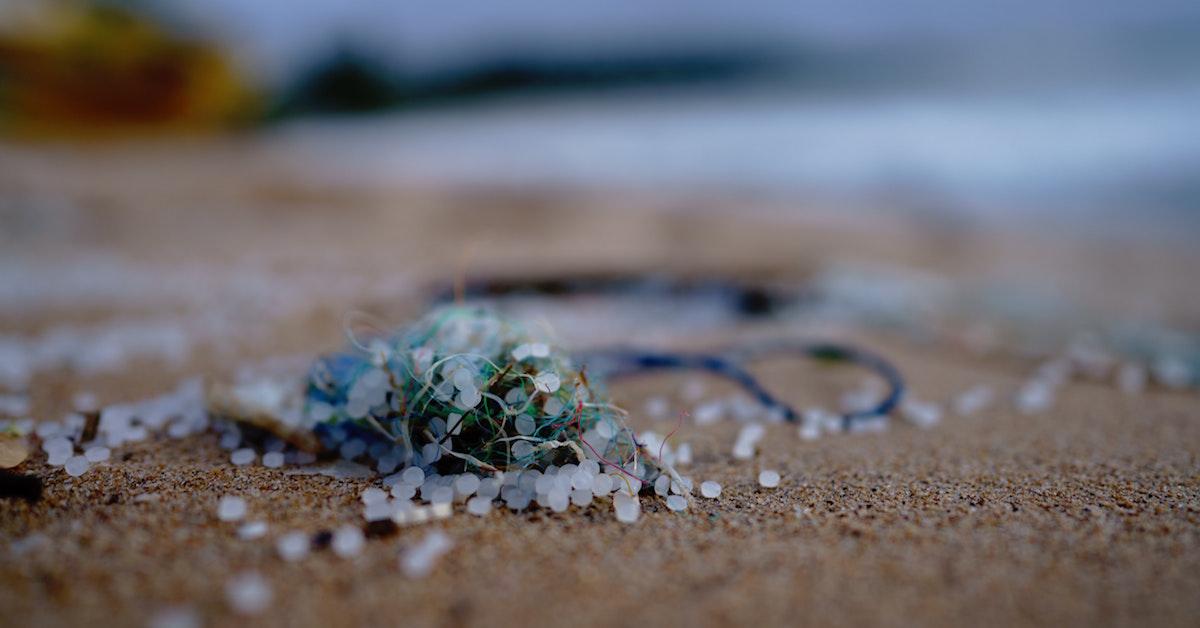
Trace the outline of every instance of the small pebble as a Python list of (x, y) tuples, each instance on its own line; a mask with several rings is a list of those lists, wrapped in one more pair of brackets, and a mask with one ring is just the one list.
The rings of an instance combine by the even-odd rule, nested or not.
[(265, 611), (272, 601), (273, 593), (269, 584), (262, 576), (255, 572), (245, 572), (234, 577), (227, 582), (225, 588), (226, 599), (233, 610), (241, 615), (258, 615)]
[(241, 497), (233, 496), (223, 496), (220, 500), (218, 507), (218, 518), (222, 521), (231, 522), (240, 520), (246, 515), (247, 509), (247, 503)]
[(780, 482), (780, 475), (778, 472), (771, 470), (763, 470), (758, 477), (758, 481), (761, 486), (767, 488), (774, 488), (779, 486)]
[(722, 488), (720, 484), (714, 481), (706, 481), (701, 484), (700, 491), (702, 496), (706, 498), (715, 499), (721, 494)]

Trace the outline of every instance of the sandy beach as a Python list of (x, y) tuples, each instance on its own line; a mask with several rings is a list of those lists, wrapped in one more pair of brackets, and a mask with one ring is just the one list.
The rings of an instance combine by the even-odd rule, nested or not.
[[(989, 385), (997, 400), (971, 417), (947, 411), (939, 425), (924, 429), (896, 421), (885, 433), (832, 435), (804, 442), (793, 425), (771, 425), (756, 459), (738, 463), (729, 455), (738, 423), (686, 424), (674, 438), (696, 449), (688, 475), (724, 485), (718, 500), (698, 499), (682, 514), (644, 497), (642, 518), (631, 526), (617, 522), (607, 499), (563, 513), (494, 511), (482, 519), (458, 510), (452, 518), (369, 540), (361, 556), (345, 560), (324, 549), (295, 564), (279, 559), (272, 540), (292, 529), (312, 534), (361, 521), (360, 493), (372, 480), (289, 474), (287, 469), (233, 466), (211, 432), (176, 440), (160, 435), (121, 448), (77, 479), (47, 465), (40, 451), (20, 467), (46, 484), (41, 501), (0, 500), (0, 626), (145, 625), (168, 608), (184, 608), (205, 625), (634, 625), (1195, 625), (1200, 609), (1200, 403), (1195, 392), (1154, 388), (1127, 395), (1107, 381), (1071, 381), (1046, 413), (1023, 414), (1010, 401), (1039, 360), (875, 328), (844, 326), (832, 331), (893, 358), (921, 398), (947, 405), (971, 386)], [(422, 312), (431, 290), (448, 288), (457, 276), (561, 274), (594, 270), (769, 278), (799, 285), (828, 267), (885, 268), (969, 284), (1024, 281), (1109, 317), (1147, 318), (1193, 330), (1200, 321), (1200, 288), (1187, 276), (1198, 256), (1180, 245), (1078, 238), (1052, 230), (984, 229), (861, 210), (813, 207), (798, 215), (782, 199), (687, 197), (561, 189), (344, 187), (306, 178), (306, 171), (268, 145), (203, 145), (165, 155), (152, 146), (72, 157), (52, 151), (4, 151), (0, 192), (45, 203), (2, 207), (6, 303), (0, 311), (0, 331), (32, 340), (62, 329), (102, 329), (126, 321), (157, 321), (183, 349), (164, 353), (165, 340), (90, 370), (79, 365), (38, 370), (27, 384), (34, 419), (59, 420), (82, 390), (104, 405), (160, 395), (188, 376), (228, 377), (239, 365), (275, 356), (310, 356), (342, 345), (341, 316), (355, 308), (398, 322)], [(638, 428), (670, 432), (675, 413), (696, 406), (683, 392), (695, 376), (671, 374), (617, 382), (610, 391)], [(799, 360), (758, 367), (766, 385), (797, 406), (834, 403), (850, 379)], [(234, 614), (223, 593), (228, 578), (247, 569), (261, 573), (274, 591), (268, 610), (252, 619)], [(714, 338), (819, 332), (827, 328), (775, 322), (717, 330), (680, 328), (669, 340), (679, 346), (712, 346)], [(436, 527), (455, 544), (426, 579), (405, 577), (398, 559)], [(243, 540), (215, 515), (224, 494), (241, 494), (269, 530), (263, 539)], [(670, 399), (671, 418), (653, 421), (640, 409), (657, 396)], [(728, 385), (703, 378), (705, 400), (729, 394)], [(782, 473), (776, 490), (757, 485), (762, 468)]]

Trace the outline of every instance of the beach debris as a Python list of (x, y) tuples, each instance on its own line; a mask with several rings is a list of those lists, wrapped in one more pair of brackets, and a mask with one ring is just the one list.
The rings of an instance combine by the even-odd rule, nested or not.
[(403, 553), (400, 558), (400, 566), (405, 575), (411, 578), (424, 578), (430, 574), (439, 559), (453, 548), (454, 542), (446, 533), (440, 530), (432, 530), (417, 544)]
[(152, 616), (147, 625), (151, 628), (201, 628), (203, 624), (197, 612), (191, 607), (180, 606), (163, 609)]
[(361, 553), (365, 543), (365, 538), (363, 532), (359, 527), (352, 525), (345, 525), (340, 527), (334, 532), (331, 544), (331, 547), (335, 554), (342, 558), (352, 558), (357, 556)]
[(257, 572), (248, 571), (236, 575), (227, 581), (225, 587), (226, 600), (233, 611), (239, 614), (249, 616), (258, 615), (268, 610), (273, 598), (273, 591), (268, 581)]
[(283, 534), (276, 539), (275, 546), (277, 552), (284, 561), (291, 562), (295, 562), (300, 560), (307, 556), (310, 550), (311, 542), (309, 537), (306, 533), (298, 531), (294, 531)]
[(221, 497), (218, 503), (217, 515), (219, 520), (226, 522), (234, 522), (239, 521), (244, 518), (248, 510), (247, 502), (242, 498), (237, 496), (227, 495)]
[(920, 400), (910, 395), (901, 404), (900, 408), (901, 416), (909, 423), (920, 428), (929, 428), (935, 426), (941, 421), (943, 413), (941, 406), (937, 403)]
[(239, 527), (237, 533), (239, 538), (243, 540), (255, 540), (263, 537), (267, 534), (269, 527), (266, 521), (257, 520), (248, 522)]
[(11, 434), (0, 434), (0, 469), (11, 469), (23, 463), (29, 456), (28, 446), (24, 438)]
[(777, 471), (772, 470), (763, 470), (758, 475), (758, 481), (759, 485), (765, 488), (776, 488), (780, 485), (781, 477)]
[(978, 384), (968, 389), (959, 395), (954, 400), (954, 409), (956, 414), (963, 417), (969, 417), (978, 413), (991, 404), (994, 398), (994, 393), (992, 388), (985, 384)]
[(719, 497), (722, 491), (722, 486), (718, 483), (714, 481), (704, 481), (700, 487), (700, 492), (703, 497), (711, 499), (715, 499)]
[(257, 457), (257, 454), (255, 450), (251, 448), (241, 448), (234, 451), (230, 457), (232, 464), (239, 466), (249, 465), (253, 463)]
[(737, 460), (748, 460), (754, 457), (758, 442), (762, 439), (765, 434), (765, 428), (762, 424), (756, 423), (750, 423), (741, 427), (736, 438), (732, 451), (733, 457)]
[(64, 469), (69, 476), (76, 477), (82, 476), (90, 467), (90, 463), (86, 457), (82, 455), (71, 456), (64, 464)]

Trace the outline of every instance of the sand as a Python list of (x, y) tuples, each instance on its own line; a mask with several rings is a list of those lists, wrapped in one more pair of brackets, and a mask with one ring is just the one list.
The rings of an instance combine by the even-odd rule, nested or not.
[[(324, 549), (295, 564), (277, 558), (272, 541), (288, 530), (316, 533), (360, 520), (359, 494), (369, 481), (292, 475), (258, 466), (234, 468), (212, 434), (173, 441), (161, 437), (117, 450), (111, 460), (74, 479), (36, 457), (21, 468), (46, 480), (45, 498), (36, 504), (0, 500), (0, 626), (143, 625), (167, 608), (184, 607), (208, 625), (920, 625), (1196, 625), (1200, 612), (1200, 409), (1196, 394), (1155, 390), (1129, 397), (1103, 382), (1072, 382), (1046, 414), (1024, 416), (1008, 401), (1035, 362), (975, 355), (947, 343), (920, 344), (892, 334), (851, 330), (850, 335), (895, 359), (923, 398), (945, 402), (977, 383), (994, 386), (1001, 402), (973, 417), (948, 416), (931, 430), (897, 424), (887, 433), (835, 435), (804, 443), (790, 425), (771, 426), (757, 459), (737, 464), (729, 455), (737, 423), (685, 427), (675, 439), (692, 443), (697, 458), (686, 474), (725, 486), (719, 500), (698, 499), (686, 513), (670, 513), (659, 500), (645, 498), (643, 516), (634, 526), (617, 523), (607, 502), (563, 513), (494, 511), (484, 519), (465, 514), (370, 541), (358, 559), (343, 559)], [(402, 272), (416, 288), (393, 301), (358, 303), (398, 318), (420, 309), (419, 287), (445, 282), (464, 255), (458, 224), (468, 224), (478, 256), (506, 269), (604, 267), (737, 271), (800, 278), (828, 260), (858, 258), (965, 276), (1031, 265), (1028, 248), (1059, 256), (1061, 248), (1001, 234), (954, 236), (946, 248), (919, 226), (861, 228), (835, 217), (782, 226), (768, 211), (758, 222), (700, 213), (687, 220), (665, 203), (632, 197), (612, 207), (583, 194), (575, 223), (553, 212), (566, 202), (560, 193), (530, 197), (483, 193), (317, 196), (305, 189), (264, 197), (212, 189), (241, 201), (238, 211), (204, 196), (199, 184), (133, 194), (106, 172), (69, 193), (88, 200), (74, 226), (37, 229), (8, 250), (31, 269), (101, 251), (152, 264), (206, 263), (235, 273), (245, 263), (299, 270), (319, 266), (348, 277)], [(165, 391), (187, 373), (223, 374), (240, 358), (314, 352), (338, 345), (338, 303), (277, 320), (270, 334), (227, 352), (203, 349), (176, 366), (137, 360), (114, 372), (85, 377), (66, 372), (39, 375), (31, 385), (36, 417), (59, 418), (75, 390), (91, 390), (106, 404)], [(799, 362), (763, 372), (769, 385), (793, 403), (832, 402), (843, 380)], [(1137, 310), (1137, 295), (1164, 296), (1153, 285), (1183, 285), (1163, 273), (1185, 253), (1137, 249), (1152, 283), (1090, 292), (1101, 305)], [(3, 311), (5, 331), (32, 335), (65, 322), (113, 320), (130, 312), (43, 306), (25, 312)], [(224, 599), (225, 581), (246, 569), (262, 573), (275, 593), (268, 612), (252, 618), (237, 616)], [(406, 578), (397, 559), (436, 526), (455, 542), (427, 579)], [(226, 493), (246, 497), (252, 518), (270, 522), (266, 539), (244, 541), (216, 517), (217, 500)], [(663, 376), (616, 384), (615, 402), (636, 411), (649, 396), (666, 395), (678, 411), (683, 377)], [(1197, 320), (1187, 291), (1160, 298), (1177, 321)], [(1085, 262), (1069, 289), (1114, 285)], [(762, 489), (755, 478), (766, 467), (783, 474), (779, 489)], [(529, 223), (549, 246), (530, 253)], [(638, 417), (635, 425), (665, 433), (672, 426)], [(1110, 259), (1097, 249), (1084, 247), (1077, 259)], [(306, 256), (322, 235), (338, 245)]]

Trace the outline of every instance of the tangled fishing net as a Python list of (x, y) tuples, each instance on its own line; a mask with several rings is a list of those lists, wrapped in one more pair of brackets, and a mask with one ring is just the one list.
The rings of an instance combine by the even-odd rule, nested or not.
[(352, 337), (352, 351), (317, 358), (309, 372), (303, 410), (323, 450), (339, 451), (349, 459), (369, 449), (402, 465), (436, 469), (439, 473), (497, 471), (536, 467), (590, 459), (640, 476), (639, 449), (633, 432), (625, 425), (624, 411), (610, 404), (578, 367), (543, 338), (486, 308), (446, 305), (392, 334), (371, 338), (364, 343)]

